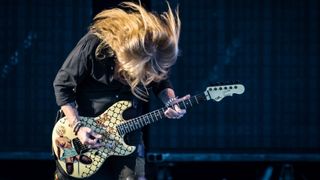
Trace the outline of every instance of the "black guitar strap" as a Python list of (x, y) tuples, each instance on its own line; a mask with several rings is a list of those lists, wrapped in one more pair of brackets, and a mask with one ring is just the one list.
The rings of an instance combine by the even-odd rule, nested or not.
[[(59, 109), (56, 114), (56, 119), (55, 117), (54, 126), (59, 120), (59, 119), (63, 118), (65, 116), (62, 110), (60, 109)], [(51, 147), (51, 153), (55, 161), (56, 159), (57, 161), (57, 158), (54, 152), (53, 147)]]
[(55, 123), (57, 123), (59, 119), (63, 118), (65, 115), (62, 110), (63, 109), (59, 109), (57, 112), (55, 120)]

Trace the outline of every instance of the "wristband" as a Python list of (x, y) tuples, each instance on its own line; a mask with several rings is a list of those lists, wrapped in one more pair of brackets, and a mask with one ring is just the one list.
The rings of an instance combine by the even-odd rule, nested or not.
[(73, 131), (75, 134), (76, 136), (78, 132), (83, 125), (80, 121), (77, 121), (73, 129)]

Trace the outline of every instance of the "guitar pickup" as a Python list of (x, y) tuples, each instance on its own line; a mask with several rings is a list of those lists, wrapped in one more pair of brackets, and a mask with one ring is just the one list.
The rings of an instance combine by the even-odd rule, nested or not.
[(73, 144), (75, 149), (78, 154), (81, 154), (87, 152), (89, 149), (86, 145), (82, 144), (80, 140), (78, 139), (80, 138), (75, 138), (73, 139), (72, 140)]

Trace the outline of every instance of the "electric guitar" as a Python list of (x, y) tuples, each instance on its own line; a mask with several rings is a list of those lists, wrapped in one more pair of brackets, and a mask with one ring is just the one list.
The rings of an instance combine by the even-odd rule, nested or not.
[[(91, 149), (81, 143), (80, 141), (74, 133), (72, 127), (70, 127), (66, 118), (64, 117), (58, 120), (53, 129), (52, 134), (52, 144), (53, 150), (59, 164), (68, 175), (77, 178), (84, 178), (95, 174), (107, 158), (114, 155), (119, 156), (126, 156), (134, 152), (136, 148), (135, 146), (130, 146), (125, 143), (123, 138), (125, 134), (141, 128), (147, 125), (158, 121), (165, 118), (164, 114), (166, 107), (156, 110), (135, 118), (127, 120), (123, 120), (122, 113), (132, 105), (130, 101), (118, 101), (110, 107), (103, 113), (96, 117), (79, 117), (80, 120), (83, 125), (90, 128), (103, 136), (101, 139), (102, 147)], [(244, 93), (245, 89), (242, 84), (228, 84), (226, 85), (209, 86), (203, 93), (193, 96), (186, 100), (176, 103), (180, 108), (185, 109), (196, 105), (204, 101), (213, 100), (217, 102), (221, 101), (224, 97)]]

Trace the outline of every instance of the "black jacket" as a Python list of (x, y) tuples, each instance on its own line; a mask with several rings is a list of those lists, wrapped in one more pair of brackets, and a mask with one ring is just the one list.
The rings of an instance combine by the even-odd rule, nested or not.
[[(89, 116), (93, 117), (101, 114), (110, 106), (119, 100), (128, 100), (138, 102), (137, 104), (141, 104), (141, 101), (134, 97), (130, 90), (130, 87), (112, 79), (115, 64), (114, 57), (107, 56), (103, 59), (96, 59), (95, 55), (95, 51), (101, 40), (95, 35), (91, 33), (87, 33), (78, 43), (69, 55), (58, 72), (53, 83), (57, 105), (60, 106), (73, 102), (77, 103), (79, 115), (84, 116)], [(171, 84), (169, 80), (165, 80), (159, 83), (151, 83), (150, 87), (156, 95), (164, 89), (167, 88), (171, 88)]]

